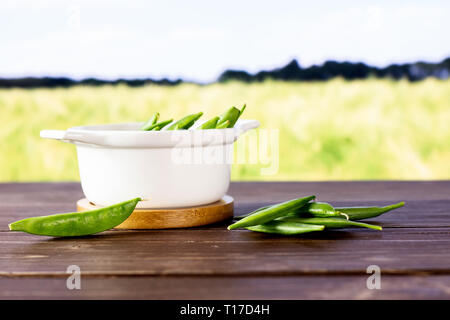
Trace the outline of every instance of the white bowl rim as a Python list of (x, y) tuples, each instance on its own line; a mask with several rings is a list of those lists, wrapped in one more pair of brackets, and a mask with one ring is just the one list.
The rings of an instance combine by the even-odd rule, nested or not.
[(40, 132), (41, 137), (46, 138), (55, 139), (83, 146), (118, 148), (170, 148), (227, 145), (234, 142), (239, 136), (249, 130), (259, 126), (258, 120), (238, 120), (234, 128), (220, 129), (194, 130), (195, 128), (187, 130), (179, 130), (143, 131), (139, 130), (140, 126), (144, 123), (136, 122), (82, 126), (72, 127), (65, 131), (57, 130), (44, 130)]

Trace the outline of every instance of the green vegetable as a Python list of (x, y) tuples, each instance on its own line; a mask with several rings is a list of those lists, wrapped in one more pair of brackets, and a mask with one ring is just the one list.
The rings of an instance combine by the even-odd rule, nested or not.
[(252, 212), (250, 212), (250, 213), (238, 216), (235, 216), (234, 219), (239, 220), (251, 215), (255, 213), (268, 208), (272, 206), (273, 205), (267, 205), (269, 206), (265, 206), (257, 209)]
[(245, 103), (240, 111), (239, 117), (240, 117), (246, 108), (246, 104)]
[[(161, 130), (163, 127), (166, 130), (187, 130), (204, 114), (201, 112), (189, 115), (173, 123), (172, 120), (163, 121), (158, 123), (159, 118), (161, 114), (157, 113), (153, 114), (151, 118), (141, 127), (141, 130), (147, 131), (156, 130)], [(245, 103), (241, 110), (234, 107), (231, 108), (219, 117), (215, 117), (207, 121), (200, 126), (199, 129), (211, 129), (218, 128), (216, 129), (230, 128), (234, 127), (235, 123), (242, 114), (246, 107)]]
[(219, 119), (219, 117), (217, 116), (207, 121), (201, 125), (198, 129), (212, 129), (216, 128), (217, 123)]
[(174, 119), (170, 119), (168, 120), (162, 121), (155, 124), (151, 127), (150, 128), (149, 130), (155, 131), (159, 131), (167, 125), (171, 123), (173, 120)]
[[(343, 217), (348, 216), (349, 220), (361, 220), (376, 217), (385, 213), (404, 206), (405, 202), (401, 202), (383, 207), (335, 207), (334, 209), (338, 214), (340, 213), (345, 216)], [(306, 210), (308, 206), (316, 204), (320, 204), (320, 202), (312, 202), (307, 205), (294, 212), (289, 213), (285, 216), (301, 216)], [(254, 211), (248, 214), (243, 215), (234, 217), (236, 219), (241, 219), (263, 209), (270, 207), (271, 206), (265, 206)], [(314, 213), (308, 212), (312, 214)]]
[(270, 221), (282, 216), (286, 214), (307, 204), (311, 200), (315, 199), (315, 195), (306, 197), (295, 199), (274, 205), (270, 207), (263, 210), (258, 211), (248, 216), (229, 226), (228, 227), (229, 230), (263, 224)]
[(335, 209), (348, 215), (350, 220), (361, 220), (376, 217), (382, 214), (387, 212), (404, 206), (404, 202), (400, 202), (398, 203), (382, 207), (338, 207)]
[(285, 235), (292, 235), (310, 232), (317, 231), (322, 231), (325, 227), (322, 225), (317, 225), (297, 223), (298, 222), (280, 221), (274, 220), (261, 225), (258, 225), (245, 228), (252, 231), (268, 233), (280, 234)]
[(28, 218), (14, 222), (9, 225), (10, 230), (19, 231), (23, 231), (31, 234), (61, 237), (83, 236), (98, 233), (112, 228), (120, 224), (130, 216), (138, 202), (142, 200), (139, 198), (134, 199), (98, 209), (82, 212), (67, 213)]
[(298, 215), (302, 216), (307, 215), (311, 215), (317, 217), (334, 217), (338, 216), (340, 217), (344, 216), (348, 218), (346, 214), (340, 212), (335, 210), (335, 208), (328, 203), (324, 202), (311, 202), (297, 210)]
[(152, 116), (140, 129), (145, 131), (150, 130), (151, 130), (152, 126), (156, 124), (159, 118), (160, 114), (157, 112), (158, 113), (154, 113)]
[(229, 121), (227, 128), (233, 128), (236, 122), (242, 114), (246, 107), (246, 105), (244, 105), (241, 110), (240, 110), (233, 106), (220, 116), (220, 118), (217, 124), (217, 126), (222, 125), (224, 122)]
[(185, 130), (190, 128), (203, 114), (204, 113), (200, 112), (198, 113), (189, 115), (173, 123), (167, 127), (167, 130)]
[(238, 118), (240, 114), (240, 110), (233, 106), (220, 116), (220, 118), (217, 124), (218, 127), (220, 125), (227, 121), (229, 121), (229, 123), (227, 127), (233, 127)]
[[(229, 230), (241, 227), (253, 231), (282, 234), (286, 235), (320, 230), (312, 230), (304, 229), (303, 225), (311, 225), (315, 228), (320, 227), (328, 229), (354, 227), (362, 227), (377, 230), (382, 230), (381, 226), (374, 225), (350, 220), (360, 220), (375, 217), (392, 210), (404, 206), (404, 201), (399, 203), (383, 207), (336, 207), (324, 202), (311, 202), (307, 201), (305, 204), (294, 209), (290, 208), (283, 203), (276, 205), (271, 205), (260, 208), (248, 214), (234, 217), (241, 220), (228, 227)], [(260, 223), (256, 225), (251, 225), (256, 222)], [(344, 216), (345, 218), (337, 216)]]
[(320, 218), (318, 217), (306, 218), (291, 216), (285, 216), (287, 217), (282, 217), (278, 219), (279, 221), (292, 222), (317, 225), (322, 225), (326, 228), (345, 228), (355, 226), (359, 227), (363, 227), (378, 230), (382, 230), (381, 226), (374, 225), (358, 222), (346, 220), (345, 218), (336, 218), (332, 217)]
[(216, 126), (216, 129), (222, 129), (229, 128), (229, 120), (226, 121), (221, 124)]

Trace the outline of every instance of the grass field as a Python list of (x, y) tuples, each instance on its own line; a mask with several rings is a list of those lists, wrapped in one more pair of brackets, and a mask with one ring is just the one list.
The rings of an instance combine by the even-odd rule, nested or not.
[(145, 121), (154, 111), (159, 111), (163, 118), (171, 116), (176, 117), (203, 110), (205, 119), (219, 114), (232, 105), (240, 106), (245, 102), (247, 106), (244, 118), (261, 120), (261, 128), (279, 129), (279, 142), (280, 160), (278, 173), (271, 175), (261, 175), (262, 164), (233, 165), (232, 176), (233, 180), (337, 180), (360, 179), (450, 179), (450, 81), (428, 80), (411, 84), (407, 81), (369, 80), (348, 82), (337, 79), (328, 82), (306, 83), (269, 82), (250, 84), (237, 83), (217, 84), (203, 86), (188, 84), (172, 87), (149, 86), (137, 88), (123, 86), (87, 87), (75, 87), (67, 89), (0, 90), (0, 181), (46, 181), (79, 180), (78, 173), (75, 146), (39, 138), (39, 131), (43, 129), (64, 129), (78, 125), (134, 121)]

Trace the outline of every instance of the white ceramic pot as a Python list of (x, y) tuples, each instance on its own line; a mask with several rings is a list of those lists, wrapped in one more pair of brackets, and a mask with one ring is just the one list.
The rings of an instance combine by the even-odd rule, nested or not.
[(106, 206), (140, 196), (144, 200), (137, 205), (142, 208), (169, 208), (201, 205), (217, 201), (225, 195), (229, 186), (233, 143), (243, 132), (260, 126), (257, 120), (238, 120), (234, 128), (226, 129), (159, 131), (139, 131), (141, 123), (131, 123), (74, 127), (65, 131), (55, 130), (44, 130), (40, 132), (41, 137), (59, 140), (75, 144), (77, 149), (79, 170), (82, 188), (87, 199), (94, 204)]

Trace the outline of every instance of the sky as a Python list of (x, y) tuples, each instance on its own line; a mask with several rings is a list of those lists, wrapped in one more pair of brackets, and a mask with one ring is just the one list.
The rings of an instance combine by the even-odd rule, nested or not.
[(450, 56), (450, 1), (346, 1), (297, 1), (293, 0), (261, 1), (242, 0), (212, 1), (171, 1), (115, 1), (1, 0), (0, 5), (0, 77), (41, 76), (66, 76), (74, 78), (96, 77), (108, 79), (122, 78), (182, 78), (186, 80), (205, 82), (214, 81), (225, 69), (242, 69), (251, 72), (283, 66), (295, 57), (304, 67), (330, 60), (362, 61), (377, 66), (422, 60), (436, 62)]

